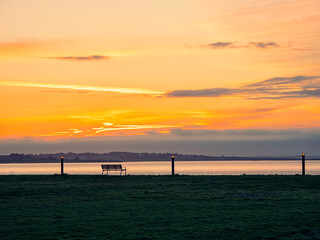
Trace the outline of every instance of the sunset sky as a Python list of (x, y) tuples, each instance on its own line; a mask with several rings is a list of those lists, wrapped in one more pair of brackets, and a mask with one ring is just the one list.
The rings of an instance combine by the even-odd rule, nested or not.
[(15, 152), (33, 153), (69, 151), (80, 152), (92, 151), (99, 152), (117, 151), (172, 152), (219, 155), (298, 155), (303, 152), (320, 156), (320, 0), (163, 0), (159, 1), (141, 0), (27, 0), (3, 0), (0, 5), (0, 155)]

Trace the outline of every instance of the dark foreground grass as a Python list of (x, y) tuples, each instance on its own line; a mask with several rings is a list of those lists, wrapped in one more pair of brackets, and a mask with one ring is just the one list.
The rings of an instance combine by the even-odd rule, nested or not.
[(128, 176), (124, 177), (112, 176), (0, 176), (0, 239), (161, 239), (313, 239), (320, 239), (320, 176), (166, 176)]

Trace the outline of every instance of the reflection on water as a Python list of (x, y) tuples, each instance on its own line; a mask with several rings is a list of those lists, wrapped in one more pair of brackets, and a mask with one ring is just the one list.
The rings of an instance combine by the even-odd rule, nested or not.
[[(202, 175), (230, 175), (253, 174), (282, 174), (286, 175), (301, 174), (301, 161), (175, 161), (175, 174)], [(38, 163), (16, 164), (0, 164), (0, 175), (21, 174), (60, 174), (60, 162), (55, 163)], [(167, 162), (124, 162), (120, 164), (127, 167), (127, 174), (132, 175), (171, 175), (171, 162)], [(64, 167), (64, 172), (68, 174), (101, 174), (101, 164), (108, 164), (107, 162), (99, 163), (69, 163), (65, 162)], [(306, 174), (315, 175), (320, 175), (320, 161), (313, 161), (306, 161)], [(116, 175), (120, 172), (111, 172), (111, 175)]]

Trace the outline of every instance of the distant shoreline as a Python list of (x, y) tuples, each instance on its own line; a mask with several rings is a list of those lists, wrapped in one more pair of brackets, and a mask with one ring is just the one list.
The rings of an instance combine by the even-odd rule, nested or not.
[[(9, 155), (0, 155), (0, 164), (3, 163), (56, 163), (60, 162), (60, 158), (63, 157), (65, 162), (74, 163), (91, 163), (118, 162), (118, 163), (125, 162), (163, 162), (171, 161), (173, 155), (176, 161), (225, 161), (290, 161), (301, 160), (301, 156), (297, 155), (269, 156), (240, 156), (220, 155), (212, 156), (193, 154), (169, 153), (170, 152), (165, 153), (137, 152), (113, 152), (99, 153), (85, 152), (83, 153), (63, 152), (57, 153), (47, 153), (33, 154), (13, 153)], [(307, 155), (305, 160), (320, 160), (320, 156), (314, 155)]]
[[(276, 159), (272, 158), (272, 159), (268, 158), (254, 159), (246, 159), (248, 158), (240, 159), (231, 159), (226, 158), (224, 159), (213, 159), (193, 160), (177, 160), (176, 158), (175, 162), (187, 162), (208, 161), (214, 161), (218, 162), (229, 161), (277, 161), (302, 161), (299, 159), (292, 159), (286, 158), (280, 159), (282, 158)], [(171, 162), (171, 158), (170, 160), (124, 160), (122, 161), (118, 160), (114, 161), (110, 160), (90, 160), (92, 161), (85, 160), (81, 160), (65, 159), (64, 162), (67, 163), (106, 163), (104, 162), (113, 163), (117, 163), (138, 162)], [(17, 164), (38, 163), (60, 163), (60, 159), (56, 160), (49, 160), (43, 161), (39, 160), (31, 161), (1, 161), (0, 164)], [(316, 158), (312, 159), (305, 159), (308, 161), (320, 161), (320, 159)]]

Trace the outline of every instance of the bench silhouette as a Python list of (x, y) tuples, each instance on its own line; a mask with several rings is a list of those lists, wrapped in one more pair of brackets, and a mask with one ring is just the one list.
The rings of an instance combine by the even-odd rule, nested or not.
[(122, 171), (125, 171), (125, 176), (126, 174), (126, 168), (123, 168), (121, 164), (103, 164), (102, 166), (101, 164), (102, 170), (102, 176), (105, 170), (106, 171), (108, 176), (108, 172), (111, 171), (120, 171), (120, 175), (122, 175)]

